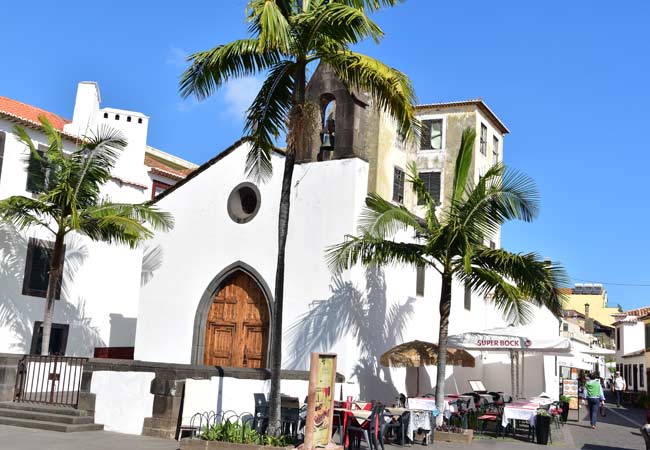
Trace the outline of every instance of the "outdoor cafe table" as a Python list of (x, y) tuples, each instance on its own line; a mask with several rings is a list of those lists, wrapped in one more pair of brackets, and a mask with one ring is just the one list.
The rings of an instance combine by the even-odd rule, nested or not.
[[(409, 413), (409, 417), (408, 424), (405, 436), (413, 439), (413, 432), (420, 428), (430, 431), (433, 424), (433, 420), (431, 416), (431, 411), (417, 410), (407, 408), (393, 407), (386, 407), (384, 411), (395, 418), (399, 418), (403, 419), (406, 413)], [(347, 430), (350, 420), (355, 420), (362, 423), (367, 420), (373, 412), (369, 410), (334, 408), (334, 411), (338, 413), (342, 423), (340, 424), (342, 429), (344, 447), (349, 448), (349, 442)]]
[(537, 410), (544, 405), (551, 403), (551, 399), (533, 399), (525, 401), (516, 401), (511, 403), (504, 407), (502, 419), (502, 424), (504, 428), (508, 425), (510, 420), (524, 420), (528, 422), (530, 426), (535, 426), (535, 421)]

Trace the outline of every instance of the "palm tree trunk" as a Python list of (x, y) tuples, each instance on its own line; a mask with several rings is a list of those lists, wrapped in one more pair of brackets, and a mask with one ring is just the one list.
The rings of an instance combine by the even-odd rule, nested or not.
[(444, 272), (442, 277), (440, 303), (439, 307), (440, 317), (440, 323), (438, 343), (438, 357), (435, 395), (436, 399), (436, 405), (440, 413), (437, 419), (437, 425), (442, 424), (444, 409), (444, 391), (446, 364), (448, 332), (451, 303), (451, 296), (452, 278), (451, 274)]
[(287, 138), (287, 147), (281, 192), (278, 229), (278, 251), (275, 284), (275, 295), (273, 312), (271, 352), (270, 359), (271, 378), (269, 398), (269, 425), (268, 430), (271, 435), (277, 435), (281, 430), (281, 404), (280, 400), (281, 388), (282, 338), (283, 326), (282, 322), (283, 314), (284, 276), (285, 270), (285, 253), (289, 221), (291, 188), (292, 178), (295, 163), (296, 147), (297, 143), (302, 141), (300, 137), (303, 126), (303, 107), (305, 99), (306, 78), (305, 73), (305, 65), (301, 64), (297, 70), (294, 93), (294, 103), (289, 116), (289, 130)]
[(64, 244), (64, 233), (57, 233), (50, 263), (50, 267), (49, 274), (43, 323), (42, 324), (43, 329), (41, 347), (41, 355), (48, 355), (52, 324), (54, 313), (54, 305), (55, 297), (59, 288), (59, 281), (61, 277), (62, 267), (62, 259)]

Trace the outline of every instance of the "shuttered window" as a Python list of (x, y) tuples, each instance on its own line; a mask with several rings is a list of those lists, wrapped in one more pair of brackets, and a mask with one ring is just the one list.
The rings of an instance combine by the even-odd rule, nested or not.
[(424, 296), (425, 280), (425, 267), (418, 267), (416, 271), (416, 295), (419, 296)]
[(404, 190), (405, 172), (395, 166), (394, 171), (393, 194), (393, 201), (400, 203), (403, 203), (404, 199)]
[(493, 164), (494, 164), (498, 163), (499, 155), (499, 140), (497, 137), (493, 137), (493, 146), (492, 150), (493, 154)]
[(648, 351), (650, 351), (650, 324), (645, 324), (645, 349)]
[(34, 193), (42, 192), (46, 190), (47, 168), (43, 161), (45, 157), (45, 148), (40, 146), (37, 152), (40, 155), (41, 159), (36, 158), (33, 153), (30, 153), (27, 171), (27, 182), (26, 187), (27, 191)]
[[(52, 323), (49, 347), (49, 354), (52, 355), (65, 356), (69, 330), (69, 324)], [(36, 321), (34, 327), (30, 349), (30, 354), (41, 355), (43, 329), (41, 321)]]
[(442, 149), (443, 140), (442, 129), (443, 121), (441, 119), (422, 120), (421, 139), (420, 150), (435, 150)]
[[(22, 291), (23, 295), (27, 295), (46, 298), (49, 277), (50, 261), (54, 244), (53, 242), (30, 238), (28, 245)], [(57, 282), (57, 289), (55, 295), (56, 300), (60, 298), (62, 277), (61, 275)], [(61, 259), (65, 260), (65, 246)]]
[(471, 310), (471, 288), (467, 285), (465, 285), (464, 292), (464, 308), (467, 310)]
[(487, 129), (486, 125), (482, 124), (481, 123), (480, 134), (480, 150), (481, 154), (486, 155), (487, 155)]
[(4, 157), (5, 139), (6, 141), (6, 133), (0, 131), (0, 180), (2, 177), (2, 169)]
[[(440, 204), (441, 192), (441, 172), (421, 172), (419, 175), (425, 185), (427, 190), (436, 204)], [(425, 203), (423, 198), (418, 198), (418, 204), (421, 205)]]

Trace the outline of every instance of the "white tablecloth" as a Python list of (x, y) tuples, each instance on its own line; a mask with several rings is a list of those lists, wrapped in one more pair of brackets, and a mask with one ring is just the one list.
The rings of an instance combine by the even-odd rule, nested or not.
[(512, 404), (504, 407), (504, 410), (502, 418), (502, 423), (503, 427), (507, 426), (510, 420), (524, 420), (528, 421), (531, 426), (535, 426), (535, 420), (536, 412), (539, 407), (540, 406), (536, 404), (529, 403), (525, 404)]

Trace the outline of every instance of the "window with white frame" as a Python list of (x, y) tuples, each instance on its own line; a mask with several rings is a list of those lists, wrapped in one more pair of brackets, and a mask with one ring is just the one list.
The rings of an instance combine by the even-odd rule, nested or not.
[(499, 139), (495, 136), (493, 136), (493, 146), (492, 150), (493, 156), (493, 164), (497, 164), (499, 160)]
[(486, 155), (487, 155), (487, 128), (485, 124), (481, 123), (480, 134), (480, 150), (481, 154)]
[(443, 148), (443, 119), (426, 119), (422, 121), (420, 150), (438, 150)]

